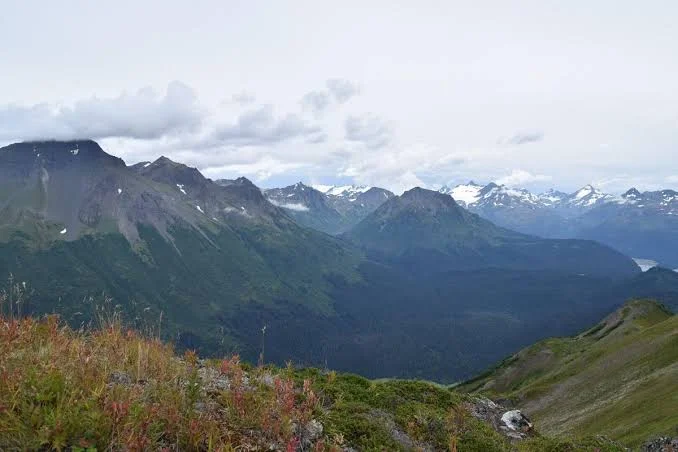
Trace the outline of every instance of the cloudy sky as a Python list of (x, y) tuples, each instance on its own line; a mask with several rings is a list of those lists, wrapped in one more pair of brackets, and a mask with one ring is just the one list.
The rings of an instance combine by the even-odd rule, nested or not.
[(165, 155), (201, 169), (208, 177), (246, 176), (267, 187), (297, 182), (375, 184), (399, 191), (416, 185), (433, 187), (473, 180), (540, 189), (552, 186), (571, 191), (590, 181), (614, 193), (634, 185), (641, 189), (678, 186), (678, 2), (609, 0), (535, 1), (285, 1), (131, 1), (99, 2), (67, 0), (57, 2), (0, 0), (0, 143), (34, 139), (96, 138), (110, 152), (132, 163)]

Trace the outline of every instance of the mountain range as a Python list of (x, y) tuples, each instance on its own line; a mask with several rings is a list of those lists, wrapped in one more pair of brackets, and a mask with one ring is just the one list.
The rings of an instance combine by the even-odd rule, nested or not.
[(471, 182), (453, 188), (443, 187), (440, 191), (460, 200), (468, 209), (500, 225), (517, 231), (549, 238), (579, 238), (596, 240), (635, 258), (650, 259), (672, 268), (678, 268), (678, 243), (674, 239), (678, 226), (678, 192), (671, 190), (640, 192), (634, 188), (619, 196), (604, 193), (590, 185), (584, 187), (571, 194), (567, 194), (553, 190), (536, 195), (524, 189), (515, 189), (491, 183), (483, 186)]
[(403, 376), (452, 381), (469, 376), (523, 346), (553, 334), (572, 334), (632, 296), (654, 296), (670, 305), (678, 299), (678, 273), (661, 270), (643, 273), (628, 256), (593, 241), (544, 239), (496, 225), (442, 193), (417, 188), (398, 196), (377, 188), (291, 186), (278, 190), (262, 190), (247, 179), (209, 180), (194, 168), (164, 158), (128, 166), (92, 141), (18, 143), (0, 149), (0, 274), (28, 284), (34, 293), (21, 307), (28, 314), (56, 313), (76, 327), (92, 321), (109, 298), (127, 320), (141, 326), (162, 324), (162, 334), (181, 348), (197, 349), (207, 354), (241, 353), (246, 360), (257, 361), (265, 326), (267, 359), (279, 363), (321, 364), (374, 377)]
[[(483, 185), (471, 182), (453, 187), (442, 187), (439, 192), (451, 196), (460, 206), (502, 227), (525, 234), (557, 239), (590, 239), (607, 245), (637, 259), (649, 260), (671, 268), (678, 268), (678, 245), (673, 238), (678, 230), (678, 192), (671, 190), (641, 192), (634, 188), (619, 196), (605, 193), (588, 184), (571, 194), (552, 189), (542, 193), (532, 193), (528, 190), (490, 183)], [(301, 225), (335, 235), (347, 232), (384, 203), (394, 197), (393, 193), (377, 187), (316, 185), (312, 187), (299, 183), (287, 187), (264, 190), (266, 197), (274, 204), (281, 207)]]
[(319, 186), (311, 187), (300, 182), (293, 185), (282, 188), (264, 190), (264, 194), (270, 202), (285, 209), (299, 224), (331, 234), (337, 234), (346, 231), (357, 224), (384, 202), (394, 197), (393, 193), (387, 190), (375, 187), (359, 186)]
[[(673, 238), (678, 230), (678, 192), (671, 190), (640, 192), (634, 188), (619, 196), (605, 193), (589, 184), (571, 194), (552, 189), (542, 193), (532, 193), (528, 190), (490, 183), (483, 185), (471, 182), (452, 187), (443, 186), (438, 192), (451, 196), (460, 206), (504, 228), (534, 236), (559, 239), (588, 239), (598, 241), (635, 258), (652, 261), (671, 268), (678, 268), (678, 244)], [(394, 197), (392, 193), (378, 187), (356, 186), (333, 186), (323, 185), (307, 186), (300, 182), (288, 187), (264, 190), (266, 197), (273, 203), (285, 209), (299, 224), (335, 235), (347, 232), (384, 203)]]

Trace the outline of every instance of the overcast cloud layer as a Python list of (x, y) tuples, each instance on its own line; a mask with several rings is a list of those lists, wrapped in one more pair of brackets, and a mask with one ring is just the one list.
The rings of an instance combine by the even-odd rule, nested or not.
[(572, 190), (591, 182), (607, 190), (678, 188), (678, 27), (678, 3), (664, 1), (632, 2), (607, 0), (560, 2), (546, 0), (455, 2), (343, 2), (341, 7), (318, 1), (262, 2), (135, 2), (123, 0), (114, 3), (11, 1), (0, 0), (3, 13), (0, 19), (0, 141), (88, 138), (100, 140), (106, 149), (132, 163), (164, 155), (197, 167), (210, 177), (248, 176), (263, 186), (285, 185), (301, 180), (310, 183), (360, 183), (380, 185), (398, 192), (416, 185), (432, 187), (475, 180), (532, 188)]

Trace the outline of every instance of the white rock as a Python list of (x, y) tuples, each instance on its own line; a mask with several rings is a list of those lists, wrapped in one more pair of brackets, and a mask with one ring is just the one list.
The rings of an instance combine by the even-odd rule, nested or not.
[(527, 426), (527, 429), (531, 429), (532, 425), (530, 421), (523, 415), (521, 411), (517, 410), (511, 410), (503, 414), (501, 418), (502, 422), (511, 430), (516, 431), (523, 431)]

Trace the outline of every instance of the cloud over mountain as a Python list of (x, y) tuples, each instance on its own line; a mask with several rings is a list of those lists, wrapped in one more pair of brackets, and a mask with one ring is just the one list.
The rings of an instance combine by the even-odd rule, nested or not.
[(323, 134), (322, 128), (316, 125), (312, 125), (296, 114), (290, 113), (280, 117), (275, 117), (272, 105), (265, 105), (258, 108), (249, 110), (241, 114), (234, 123), (217, 126), (211, 136), (215, 144), (249, 145), (253, 146), (273, 144), (299, 137), (306, 138), (313, 142), (321, 142)]
[(0, 106), (0, 139), (7, 140), (64, 139), (102, 138), (119, 137), (135, 139), (156, 139), (179, 133), (196, 130), (204, 123), (205, 111), (200, 106), (193, 90), (185, 84), (175, 81), (168, 85), (166, 92), (162, 95), (149, 88), (142, 89), (133, 94), (124, 93), (114, 98), (91, 98), (77, 101), (71, 106), (43, 104), (28, 106), (8, 105)]
[(527, 171), (519, 169), (514, 169), (510, 174), (500, 178), (495, 181), (501, 185), (515, 186), (519, 186), (537, 182), (544, 182), (553, 179), (549, 176), (540, 174), (533, 174)]

